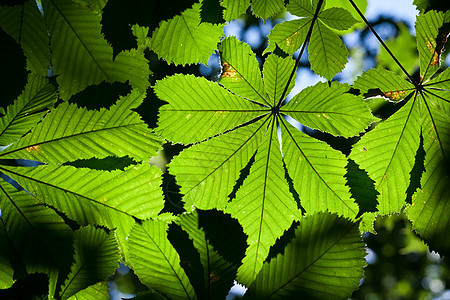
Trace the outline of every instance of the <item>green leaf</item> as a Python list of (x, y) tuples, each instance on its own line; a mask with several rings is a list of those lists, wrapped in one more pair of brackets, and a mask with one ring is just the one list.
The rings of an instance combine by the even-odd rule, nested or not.
[[(284, 99), (281, 97), (288, 95), (293, 88), (295, 84), (295, 80), (289, 80), (295, 65), (295, 63), (290, 57), (284, 58), (284, 59), (274, 54), (270, 54), (266, 59), (263, 70), (265, 87), (269, 100), (270, 98), (272, 106), (276, 106), (279, 101)], [(286, 92), (284, 92), (286, 87), (287, 85)]]
[(52, 108), (57, 99), (56, 90), (45, 78), (35, 75), (30, 74), (28, 78), (28, 82), (25, 89), (12, 105), (8, 106), (6, 112), (0, 107), (0, 114), (6, 115), (0, 119), (0, 146), (7, 146), (16, 141), (24, 135), (38, 123), (47, 112), (48, 109)]
[[(354, 219), (359, 210), (350, 195), (345, 178), (347, 161), (344, 155), (322, 142), (310, 137), (287, 125), (281, 114), (291, 114), (284, 111), (283, 102), (279, 91), (283, 84), (290, 86), (286, 78), (290, 72), (284, 68), (275, 67), (275, 62), (279, 62), (282, 66), (292, 64), (287, 60), (270, 56), (263, 67), (264, 80), (259, 94), (266, 105), (254, 103), (232, 93), (217, 85), (189, 75), (174, 75), (156, 83), (155, 89), (158, 96), (169, 103), (161, 108), (158, 131), (169, 137), (172, 142), (194, 143), (171, 162), (169, 171), (175, 175), (185, 202), (185, 209), (189, 211), (196, 207), (207, 209), (224, 209), (239, 221), (248, 237), (246, 255), (238, 272), (238, 281), (248, 285), (254, 280), (268, 255), (269, 249), (300, 215), (300, 209), (310, 213), (328, 210)], [(354, 105), (361, 118), (352, 122), (361, 128), (351, 129), (356, 135), (375, 120), (360, 98), (350, 95), (343, 97)], [(237, 41), (237, 52), (231, 47), (223, 47), (222, 55), (236, 65), (236, 70), (246, 65), (246, 53)], [(260, 74), (251, 69), (246, 73), (244, 68), (241, 78), (253, 78), (242, 82), (241, 86), (248, 87), (248, 82), (261, 82), (254, 77)], [(328, 107), (331, 114), (340, 107), (330, 103), (339, 93), (330, 97)], [(348, 86), (334, 85), (329, 91), (339, 90), (342, 94), (348, 90)], [(282, 146), (278, 139), (277, 124), (281, 124)], [(243, 103), (255, 109), (235, 109)], [(298, 193), (299, 203), (293, 197), (291, 189)], [(349, 126), (336, 121), (336, 128)], [(318, 92), (307, 101), (317, 98), (321, 99)], [(173, 86), (182, 87), (175, 94)], [(292, 178), (294, 187), (290, 186), (288, 178)], [(178, 110), (181, 114), (175, 114), (177, 121), (171, 119)], [(225, 208), (229, 197), (232, 202)], [(233, 69), (224, 72), (238, 73)], [(223, 118), (218, 122), (217, 113)], [(191, 118), (194, 111), (198, 117)], [(324, 119), (323, 127), (328, 127)], [(222, 96), (226, 99), (218, 101)], [(343, 102), (338, 98), (337, 103)], [(286, 161), (287, 173), (284, 165)]]
[(377, 120), (371, 113), (360, 97), (347, 93), (350, 88), (348, 85), (334, 82), (330, 86), (326, 83), (318, 83), (311, 87), (306, 88), (300, 93), (293, 97), (280, 111), (292, 117), (301, 123), (306, 126), (340, 136), (348, 137), (355, 136), (367, 129), (367, 125)]
[[(56, 78), (60, 88), (60, 97), (66, 100), (76, 93), (91, 85), (106, 81), (110, 82), (119, 81), (124, 82), (128, 80), (131, 84), (143, 90), (148, 86), (148, 77), (150, 73), (147, 62), (142, 51), (133, 49), (119, 53), (113, 61), (113, 49), (102, 36), (100, 23), (101, 17), (98, 12), (86, 6), (67, 0), (42, 0), (45, 21), (47, 22), (51, 40), (52, 59), (54, 75), (60, 75)], [(71, 58), (68, 64), (67, 56)]]
[(109, 289), (108, 284), (107, 282), (99, 282), (99, 283), (92, 285), (91, 285), (85, 289), (78, 292), (74, 295), (69, 298), (69, 300), (109, 300), (110, 298), (109, 294), (108, 293)]
[(230, 22), (231, 20), (239, 18), (241, 15), (245, 13), (247, 9), (250, 5), (251, 0), (223, 0), (221, 4), (225, 9), (223, 12), (223, 17), (225, 21)]
[[(248, 163), (260, 144), (266, 127), (264, 122), (260, 121), (250, 125), (240, 128), (236, 130), (199, 144), (194, 145), (184, 151), (171, 162), (169, 166), (170, 172), (177, 175), (176, 179), (181, 186), (180, 192), (184, 195), (185, 208), (190, 211), (193, 206), (201, 209), (224, 208), (227, 204), (229, 194), (232, 192), (234, 184), (238, 179), (241, 171)], [(195, 172), (191, 169), (195, 166)]]
[(41, 202), (52, 206), (64, 213), (71, 219), (82, 225), (93, 224), (103, 225), (110, 229), (118, 228), (116, 234), (123, 255), (127, 260), (128, 256), (125, 241), (135, 219), (144, 219), (155, 216), (160, 212), (164, 205), (161, 188), (161, 179), (160, 170), (155, 167), (149, 167), (146, 163), (127, 168), (123, 171), (113, 171), (109, 172), (86, 169), (79, 169), (68, 166), (50, 166), (46, 165), (33, 168), (15, 167), (8, 167), (0, 166), (1, 171), (14, 179)]
[(277, 46), (285, 52), (291, 55), (298, 50), (305, 40), (312, 20), (308, 18), (299, 19), (290, 21), (286, 21), (275, 25), (268, 36), (269, 42), (268, 47), (264, 50), (263, 54), (269, 52), (273, 52)]
[[(289, 3), (286, 7), (289, 12), (294, 15), (301, 17), (310, 17), (314, 16), (315, 11), (318, 0), (315, 0), (314, 7), (311, 3), (311, 0), (292, 0), (294, 1), (289, 1)], [(323, 9), (323, 7), (320, 8)]]
[(321, 213), (308, 216), (300, 221), (300, 225), (295, 231), (295, 237), (284, 250), (284, 253), (265, 263), (255, 282), (249, 288), (244, 299), (289, 299), (293, 298), (310, 299), (344, 299), (351, 296), (352, 291), (356, 290), (363, 275), (363, 268), (366, 264), (364, 258), (366, 253), (357, 228), (356, 224), (335, 215)]
[(284, 0), (253, 0), (252, 3), (252, 10), (254, 14), (260, 17), (264, 20), (268, 19), (267, 18), (277, 14), (281, 12), (284, 8)]
[(408, 217), (413, 223), (413, 227), (429, 245), (431, 249), (439, 251), (442, 255), (446, 255), (450, 254), (450, 244), (448, 240), (442, 238), (450, 229), (450, 219), (447, 213), (450, 203), (450, 191), (447, 186), (450, 180), (450, 117), (447, 115), (435, 110), (425, 102), (424, 114), (425, 116), (422, 128), (422, 133), (424, 141), (425, 159), (424, 165), (425, 171), (422, 175), (420, 187), (412, 197), (412, 203), (407, 209)]
[(315, 73), (324, 77), (331, 82), (332, 77), (343, 70), (347, 61), (348, 51), (340, 37), (321, 23), (317, 22), (313, 29), (308, 49), (309, 57), (311, 64), (311, 68)]
[[(39, 272), (48, 274), (50, 278), (50, 285), (55, 284), (59, 273), (64, 274), (70, 266), (70, 259), (72, 255), (72, 230), (66, 225), (64, 221), (56, 212), (40, 203), (33, 197), (24, 191), (19, 191), (7, 182), (0, 180), (0, 206), (2, 216), (0, 226), (2, 232), (9, 241), (7, 244), (2, 244), (5, 249), (10, 249), (12, 255), (20, 258), (25, 265), (28, 272), (31, 273)], [(49, 294), (53, 295), (55, 286), (49, 290)]]
[(180, 259), (178, 254), (167, 239), (167, 223), (157, 220), (147, 220), (140, 224), (136, 224), (133, 228), (128, 239), (128, 244), (131, 254), (130, 261), (136, 274), (138, 275), (141, 282), (172, 299), (194, 299), (194, 290), (184, 270), (180, 265)]
[(332, 8), (322, 11), (319, 15), (319, 19), (326, 25), (332, 28), (339, 30), (346, 30), (350, 28), (358, 22), (352, 15), (350, 12), (342, 8)]
[(281, 127), (282, 131), (283, 158), (289, 174), (293, 181), (295, 190), (298, 192), (302, 207), (309, 213), (324, 211), (336, 212), (340, 215), (352, 218), (358, 213), (358, 206), (352, 199), (344, 177), (347, 161), (344, 155), (334, 150), (324, 142), (311, 138), (289, 125), (283, 120)]
[[(66, 299), (85, 289), (91, 285), (101, 281), (105, 281), (108, 277), (113, 274), (116, 267), (117, 267), (120, 256), (119, 256), (117, 244), (112, 233), (107, 234), (104, 229), (99, 229), (94, 227), (88, 226), (74, 232), (75, 237), (74, 244), (75, 251), (74, 258), (75, 261), (61, 291), (60, 296), (62, 299)], [(99, 292), (94, 287), (92, 290)]]
[(119, 99), (116, 105), (112, 106), (109, 110), (104, 108), (99, 111), (90, 111), (65, 102), (61, 104), (54, 110), (46, 115), (45, 119), (35, 127), (33, 131), (5, 150), (0, 153), (0, 158), (7, 159), (24, 159), (37, 160), (47, 163), (58, 164), (79, 159), (96, 157), (101, 158), (109, 156), (123, 156), (127, 155), (139, 161), (148, 160), (160, 146), (161, 140), (154, 135), (137, 113), (131, 110), (139, 105), (146, 93), (135, 90), (128, 95)]
[[(213, 298), (225, 298), (233, 285), (233, 281), (236, 275), (237, 266), (232, 265), (232, 264), (224, 259), (214, 248), (211, 244), (202, 226), (200, 218), (196, 210), (190, 214), (186, 214), (181, 217), (178, 222), (183, 230), (188, 233), (189, 237), (192, 241), (200, 256), (200, 260), (203, 274), (203, 286), (202, 288), (203, 296), (209, 299)], [(198, 298), (202, 298), (197, 291)]]
[(353, 161), (349, 160), (347, 167), (347, 171), (346, 178), (348, 182), (352, 196), (357, 202), (360, 208), (359, 215), (366, 212), (375, 212), (376, 210), (377, 201), (376, 198), (379, 193), (375, 190), (374, 185), (374, 181), (369, 178), (368, 174), (364, 170), (360, 169), (358, 165)]
[(181, 14), (167, 21), (161, 22), (158, 28), (152, 33), (152, 37), (149, 40), (150, 48), (156, 52), (160, 58), (164, 59), (170, 63), (186, 65), (184, 64), (203, 63), (207, 65), (208, 59), (215, 49), (220, 38), (223, 34), (223, 25), (215, 25), (208, 23), (200, 23), (200, 4), (196, 3), (192, 8), (188, 9)]
[(418, 16), (415, 23), (417, 44), (417, 48), (419, 52), (421, 82), (427, 79), (437, 71), (440, 65), (440, 50), (437, 49), (437, 38), (439, 30), (443, 23), (443, 15), (441, 12), (431, 11), (427, 13)]
[(429, 81), (425, 84), (427, 95), (427, 99), (429, 103), (433, 108), (435, 110), (448, 116), (450, 116), (450, 68), (447, 68), (438, 76)]
[[(353, 18), (358, 22), (348, 30), (347, 30), (342, 33), (347, 33), (351, 32), (355, 29), (364, 27), (366, 25), (365, 24), (360, 16), (349, 1), (347, 0), (327, 0), (325, 4), (325, 9), (328, 9), (334, 7), (342, 8), (344, 9), (351, 14)], [(352, 1), (354, 2), (361, 12), (365, 13), (367, 6), (367, 0), (356, 0)]]
[(373, 90), (379, 89), (381, 91), (381, 95), (393, 101), (398, 101), (403, 99), (415, 89), (413, 84), (407, 81), (406, 81), (395, 73), (392, 72), (385, 69), (377, 68), (373, 68), (362, 74), (354, 83), (354, 87), (360, 90), (363, 94)]
[(219, 49), (221, 56), (223, 71), (219, 83), (236, 94), (259, 103), (268, 104), (265, 99), (267, 98), (265, 93), (264, 84), (261, 75), (258, 62), (255, 55), (252, 51), (249, 45), (241, 42), (235, 37), (228, 37), (220, 43)]
[[(11, 264), (11, 253), (10, 248), (6, 246), (8, 242), (7, 238), (3, 230), (0, 234), (0, 245), (3, 245), (0, 249), (0, 289), (7, 289), (11, 287), (15, 282), (14, 277), (14, 270)], [(3, 221), (0, 228), (4, 227)], [(0, 221), (1, 223), (1, 218)]]
[[(324, 4), (320, 8), (318, 18), (314, 25), (309, 43), (309, 59), (311, 63), (311, 68), (315, 73), (324, 77), (330, 81), (338, 73), (342, 71), (347, 61), (348, 52), (347, 49), (339, 36), (327, 27), (327, 25), (338, 29), (346, 29), (353, 25), (356, 21), (346, 10), (339, 8), (333, 8), (323, 11)], [(313, 6), (309, 0), (298, 0), (289, 4), (287, 7), (290, 12), (299, 16), (306, 17), (298, 20), (284, 22), (274, 27), (269, 36), (269, 46), (263, 53), (275, 50), (275, 44), (288, 54), (292, 54), (304, 43), (315, 13), (319, 1), (314, 1)]]
[(357, 163), (362, 169), (366, 170), (369, 175), (375, 182), (375, 188), (380, 194), (378, 198), (379, 205), (377, 207), (381, 215), (399, 211), (405, 203), (406, 193), (409, 183), (410, 175), (409, 173), (413, 167), (415, 154), (419, 146), (420, 126), (422, 123), (419, 111), (419, 101), (415, 95), (394, 114), (385, 121), (377, 125), (374, 129), (363, 136), (359, 142), (354, 145), (353, 150), (349, 157)]
[[(195, 77), (191, 75), (186, 76), (178, 74), (156, 82), (155, 89), (157, 95), (160, 99), (168, 102), (169, 104), (162, 106), (159, 111), (159, 117), (157, 133), (171, 140), (187, 144), (206, 139), (216, 134), (235, 127), (251, 120), (264, 112), (263, 107), (255, 104), (239, 96), (234, 95), (217, 84), (206, 80), (205, 78)], [(176, 91), (172, 88), (177, 85)]]
[(0, 8), (0, 27), (6, 32), (13, 37), (15, 41), (21, 45), (28, 60), (27, 67), (32, 72), (44, 77), (47, 76), (51, 64), (50, 59), (49, 36), (41, 13), (38, 9), (37, 5), (35, 1), (25, 1), (23, 5), (16, 5), (11, 7), (5, 6)]
[[(163, 208), (162, 194), (160, 188), (161, 181), (159, 169), (143, 164), (129, 167), (123, 171), (104, 172), (85, 168), (80, 169), (69, 166), (54, 166), (44, 165), (32, 168), (16, 167), (0, 167), (5, 174), (10, 175), (22, 186), (39, 200), (50, 205), (64, 212), (71, 218), (83, 224), (98, 224), (113, 228), (118, 225), (114, 222), (118, 217), (133, 217), (141, 219), (145, 219), (156, 215)], [(133, 197), (133, 202), (128, 201), (129, 197)]]
[(265, 138), (255, 155), (255, 162), (251, 167), (249, 176), (244, 181), (243, 185), (244, 189), (240, 189), (236, 195), (236, 199), (231, 202), (225, 211), (238, 220), (248, 237), (247, 242), (249, 246), (246, 251), (246, 255), (238, 272), (237, 281), (248, 286), (254, 280), (269, 252), (269, 249), (290, 225), (301, 216), (296, 203), (289, 189), (288, 183), (285, 179), (285, 172), (281, 160), (281, 154), (277, 136), (275, 118), (269, 123)]

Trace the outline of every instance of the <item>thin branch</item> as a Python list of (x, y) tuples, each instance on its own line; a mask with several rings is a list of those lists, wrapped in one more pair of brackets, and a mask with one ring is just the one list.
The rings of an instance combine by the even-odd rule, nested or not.
[(412, 83), (413, 83), (417, 88), (418, 84), (406, 70), (391, 51), (390, 50), (381, 38), (374, 29), (354, 2), (353, 0), (349, 0), (349, 1), (356, 11), (360, 16), (371, 31), (384, 48), (396, 63)]
[(303, 44), (297, 59), (293, 70), (291, 73), (283, 92), (276, 107), (280, 108), (287, 93), (290, 83), (293, 78), (300, 63), (300, 60), (306, 47), (306, 44), (309, 42), (316, 19), (317, 20), (320, 9), (324, 1), (325, 0), (319, 0), (318, 4), (317, 6), (308, 32), (304, 43)]

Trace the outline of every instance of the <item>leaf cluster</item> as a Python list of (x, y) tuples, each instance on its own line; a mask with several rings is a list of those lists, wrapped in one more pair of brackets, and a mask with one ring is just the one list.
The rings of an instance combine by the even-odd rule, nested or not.
[[(365, 1), (283, 0), (237, 0), (186, 2), (161, 7), (150, 1), (137, 1), (130, 6), (127, 1), (45, 0), (17, 2), (0, 6), (0, 33), (19, 54), (6, 65), (22, 75), (23, 87), (6, 94), (0, 110), (0, 288), (6, 291), (18, 281), (38, 272), (48, 277), (48, 298), (108, 299), (108, 279), (121, 262), (129, 266), (146, 288), (136, 299), (224, 299), (235, 281), (248, 287), (245, 299), (277, 298), (346, 299), (357, 289), (365, 267), (362, 232), (373, 231), (375, 217), (406, 211), (414, 230), (431, 248), (446, 256), (450, 251), (449, 241), (442, 238), (449, 229), (450, 181), (450, 71), (442, 67), (442, 55), (449, 31), (450, 13), (443, 9), (436, 11), (428, 1), (414, 1), (421, 12), (416, 19), (417, 77), (403, 66), (394, 42), (386, 45), (364, 16)], [(349, 54), (341, 35), (365, 25), (380, 42), (391, 71), (380, 66), (367, 70), (350, 85), (333, 79), (347, 64)], [(250, 46), (234, 37), (224, 37), (224, 24), (248, 12), (263, 20), (286, 11), (299, 18), (279, 23), (270, 32), (263, 58), (260, 62)], [(219, 52), (222, 73), (216, 82), (191, 74), (179, 73), (161, 77), (155, 70), (163, 63), (177, 70), (207, 61), (213, 52)], [(328, 80), (306, 88), (291, 97), (299, 62), (307, 50), (312, 71)], [(380, 98), (394, 108), (388, 115), (375, 115), (368, 105), (373, 98)], [(314, 132), (351, 143), (351, 151), (341, 152), (327, 139), (318, 139)], [(154, 160), (164, 160), (161, 149), (175, 149), (178, 144), (180, 148), (157, 168)]]

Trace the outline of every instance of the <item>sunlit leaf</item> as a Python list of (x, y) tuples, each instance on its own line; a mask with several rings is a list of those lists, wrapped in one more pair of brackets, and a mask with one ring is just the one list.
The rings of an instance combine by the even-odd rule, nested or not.
[(435, 11), (431, 11), (427, 13), (418, 16), (415, 23), (417, 44), (417, 48), (419, 52), (421, 81), (428, 79), (439, 68), (440, 62), (440, 53), (442, 49), (438, 49), (437, 46), (438, 41), (436, 40), (439, 30), (443, 23), (443, 14)]
[[(48, 25), (48, 30), (51, 37), (52, 63), (54, 75), (58, 75), (57, 80), (59, 84), (61, 98), (66, 99), (90, 85), (97, 84), (103, 81), (119, 81), (123, 82), (127, 81), (143, 90), (148, 86), (148, 77), (150, 73), (143, 52), (134, 49), (121, 52), (113, 59), (113, 50), (101, 34), (100, 15), (89, 7), (69, 0), (42, 0), (45, 21)], [(66, 63), (69, 56), (72, 63)]]
[(14, 104), (9, 106), (5, 111), (0, 107), (0, 113), (6, 115), (0, 119), (0, 146), (7, 146), (16, 141), (34, 127), (54, 104), (57, 100), (56, 89), (45, 78), (34, 75), (29, 75), (27, 85), (21, 95), (15, 100)]
[(90, 286), (85, 289), (78, 292), (74, 295), (69, 298), (69, 300), (106, 300), (110, 299), (110, 297), (108, 293), (109, 292), (109, 288), (107, 282), (100, 282), (98, 283)]
[(254, 14), (260, 17), (264, 20), (265, 20), (269, 17), (279, 13), (284, 7), (284, 0), (252, 0), (252, 10)]
[(358, 22), (351, 14), (349, 11), (342, 8), (331, 8), (325, 10), (320, 13), (319, 17), (322, 22), (328, 26), (335, 29), (340, 30), (346, 30), (348, 29)]
[(243, 43), (239, 41), (234, 37), (230, 37), (221, 42), (219, 49), (221, 56), (223, 71), (220, 79), (220, 83), (236, 94), (259, 103), (268, 104), (265, 99), (267, 97), (265, 93), (264, 84), (261, 75), (258, 62), (255, 55), (248, 44)]
[(312, 69), (315, 73), (324, 77), (328, 80), (332, 79), (334, 75), (342, 71), (347, 61), (348, 51), (340, 37), (325, 26), (319, 22), (314, 26), (308, 51)]
[(284, 177), (285, 173), (281, 160), (281, 156), (276, 129), (275, 118), (269, 124), (265, 137), (255, 156), (255, 162), (251, 167), (249, 176), (245, 179), (243, 185), (246, 189), (240, 189), (236, 195), (236, 199), (232, 201), (226, 210), (234, 218), (238, 219), (248, 237), (247, 242), (249, 246), (238, 272), (238, 282), (248, 285), (254, 280), (269, 252), (269, 249), (290, 225), (295, 220), (300, 217), (298, 206), (289, 190), (288, 184)]
[(281, 112), (286, 114), (292, 117), (304, 125), (314, 129), (318, 129), (336, 135), (347, 137), (355, 136), (364, 131), (367, 125), (377, 120), (368, 110), (367, 106), (362, 102), (360, 98), (347, 92), (350, 87), (345, 84), (341, 84), (334, 82), (330, 86), (326, 83), (319, 83), (311, 87), (306, 88), (300, 93), (293, 97), (286, 105), (281, 108)]
[[(67, 102), (60, 104), (57, 109), (46, 115), (45, 119), (30, 133), (7, 149), (0, 153), (0, 158), (37, 160), (47, 163), (62, 163), (79, 159), (95, 157), (101, 158), (114, 155), (118, 157), (128, 155), (140, 161), (144, 160), (148, 161), (160, 146), (160, 140), (152, 132), (137, 113), (131, 110), (141, 103), (145, 93), (135, 90), (128, 95), (119, 99), (117, 103), (109, 109), (102, 109), (98, 111), (90, 111), (76, 106)], [(34, 101), (32, 97), (28, 96), (26, 101)], [(33, 118), (35, 122), (40, 121)]]
[(424, 164), (425, 170), (421, 178), (420, 187), (413, 196), (412, 203), (407, 209), (408, 217), (413, 221), (413, 227), (429, 245), (431, 249), (439, 251), (439, 253), (446, 255), (450, 254), (450, 244), (448, 240), (442, 238), (450, 229), (450, 219), (446, 212), (450, 206), (450, 190), (448, 187), (450, 180), (450, 117), (447, 115), (433, 109), (433, 107), (427, 106), (424, 109), (425, 120), (422, 129), (422, 133), (424, 142), (425, 158)]
[(224, 20), (228, 22), (234, 19), (236, 19), (246, 12), (247, 9), (250, 5), (251, 0), (223, 0), (221, 4), (225, 9), (223, 13)]
[(360, 90), (364, 94), (370, 91), (379, 89), (381, 91), (381, 95), (393, 101), (398, 101), (403, 99), (413, 91), (415, 90), (414, 85), (405, 80), (397, 74), (392, 72), (385, 69), (377, 68), (373, 68), (364, 73), (359, 77), (357, 79), (354, 84), (354, 87)]
[[(198, 298), (204, 297), (208, 298), (217, 297), (225, 298), (233, 284), (233, 281), (236, 275), (237, 266), (232, 265), (232, 264), (224, 259), (214, 248), (211, 244), (202, 226), (198, 211), (194, 211), (190, 214), (186, 214), (181, 217), (178, 222), (183, 230), (187, 232), (194, 245), (200, 256), (201, 270), (196, 270), (203, 273), (203, 283), (202, 290), (197, 292)], [(234, 241), (228, 241), (232, 244)]]
[(269, 41), (268, 47), (264, 50), (263, 55), (267, 52), (273, 52), (277, 46), (288, 54), (292, 54), (297, 51), (304, 42), (311, 23), (310, 19), (302, 18), (304, 19), (299, 19), (290, 21), (286, 21), (278, 24), (272, 29), (268, 37)]
[(49, 37), (45, 23), (41, 13), (38, 9), (36, 1), (26, 1), (21, 5), (16, 5), (11, 7), (5, 6), (0, 8), (0, 27), (10, 35), (21, 45), (28, 60), (27, 68), (33, 72), (42, 76), (47, 76), (50, 65), (50, 58)]
[(295, 237), (290, 242), (282, 254), (264, 264), (263, 268), (253, 284), (249, 288), (244, 299), (286, 299), (290, 298), (319, 299), (342, 299), (350, 297), (351, 293), (358, 287), (365, 263), (364, 257), (366, 253), (357, 228), (356, 224), (332, 214), (316, 214), (302, 219), (299, 226), (295, 231)]
[(188, 9), (181, 14), (169, 20), (161, 22), (158, 28), (153, 32), (149, 41), (151, 49), (155, 51), (159, 57), (164, 59), (170, 63), (179, 64), (183, 65), (201, 62), (207, 64), (208, 58), (216, 48), (218, 42), (223, 33), (222, 25), (215, 25), (208, 23), (200, 23), (200, 4), (196, 3), (192, 8)]
[(180, 265), (180, 259), (176, 251), (167, 239), (167, 223), (157, 220), (147, 220), (142, 223), (142, 225), (138, 224), (134, 226), (128, 239), (129, 248), (131, 254), (130, 261), (135, 272), (139, 277), (141, 282), (173, 299), (194, 299), (194, 290), (184, 270)]
[[(74, 257), (74, 263), (61, 291), (60, 296), (63, 299), (67, 299), (75, 294), (79, 291), (84, 289), (95, 283), (107, 280), (108, 276), (112, 275), (118, 264), (119, 258), (118, 248), (112, 232), (108, 234), (103, 230), (89, 226), (76, 231), (74, 234), (75, 238), (74, 243), (75, 252)], [(91, 292), (100, 292), (96, 288), (91, 288)], [(76, 297), (75, 299), (84, 299)]]

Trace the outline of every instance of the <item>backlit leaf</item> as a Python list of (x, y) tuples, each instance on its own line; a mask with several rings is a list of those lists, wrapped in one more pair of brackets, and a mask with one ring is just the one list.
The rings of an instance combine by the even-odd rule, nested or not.
[[(107, 280), (108, 276), (112, 275), (118, 264), (119, 256), (117, 244), (112, 233), (107, 234), (104, 230), (88, 226), (76, 231), (74, 234), (75, 238), (74, 243), (75, 252), (74, 257), (75, 262), (72, 266), (71, 271), (61, 290), (60, 297), (66, 299), (89, 286), (98, 282)], [(81, 299), (77, 297), (74, 299)]]
[(33, 72), (42, 76), (47, 76), (50, 65), (50, 58), (49, 37), (45, 23), (41, 13), (38, 9), (36, 1), (26, 1), (21, 5), (16, 5), (11, 7), (5, 6), (0, 8), (0, 27), (15, 39), (15, 41), (21, 45), (28, 60), (27, 68)]
[[(113, 82), (118, 81), (124, 82), (128, 80), (133, 85), (143, 90), (148, 86), (148, 77), (150, 72), (142, 51), (133, 49), (119, 53), (113, 61), (113, 50), (101, 34), (100, 15), (89, 7), (69, 0), (43, 0), (42, 4), (45, 18), (51, 38), (52, 62), (54, 75), (59, 75), (57, 79), (60, 89), (61, 98), (66, 99), (90, 85), (97, 84), (103, 81)], [(67, 62), (67, 57), (71, 57), (71, 63)]]
[(15, 101), (13, 105), (8, 106), (6, 112), (0, 107), (0, 113), (6, 115), (0, 119), (0, 146), (7, 146), (16, 141), (34, 127), (55, 103), (57, 99), (56, 90), (45, 78), (34, 75), (29, 75), (27, 85), (22, 93)]
[(244, 299), (289, 299), (293, 298), (316, 299), (342, 299), (350, 297), (351, 293), (358, 287), (365, 263), (364, 258), (366, 254), (356, 224), (335, 215), (322, 213), (302, 218), (298, 227), (295, 231), (295, 236), (285, 248), (284, 253), (264, 264), (263, 268), (253, 284), (249, 288)]
[(163, 21), (153, 33), (149, 41), (151, 49), (155, 51), (159, 57), (164, 59), (170, 63), (186, 65), (184, 64), (201, 63), (207, 64), (208, 59), (215, 49), (220, 38), (223, 34), (223, 25), (215, 25), (208, 23), (200, 23), (200, 4), (196, 3), (192, 8), (188, 9), (181, 14), (167, 21)]
[(252, 0), (252, 10), (254, 14), (260, 17), (264, 20), (265, 20), (269, 17), (279, 13), (284, 7), (284, 0)]
[(194, 291), (184, 270), (180, 265), (180, 259), (178, 254), (167, 239), (167, 223), (157, 220), (147, 220), (142, 223), (142, 225), (138, 224), (134, 226), (128, 239), (128, 244), (131, 254), (130, 261), (135, 272), (139, 277), (141, 282), (173, 299), (194, 299)]

